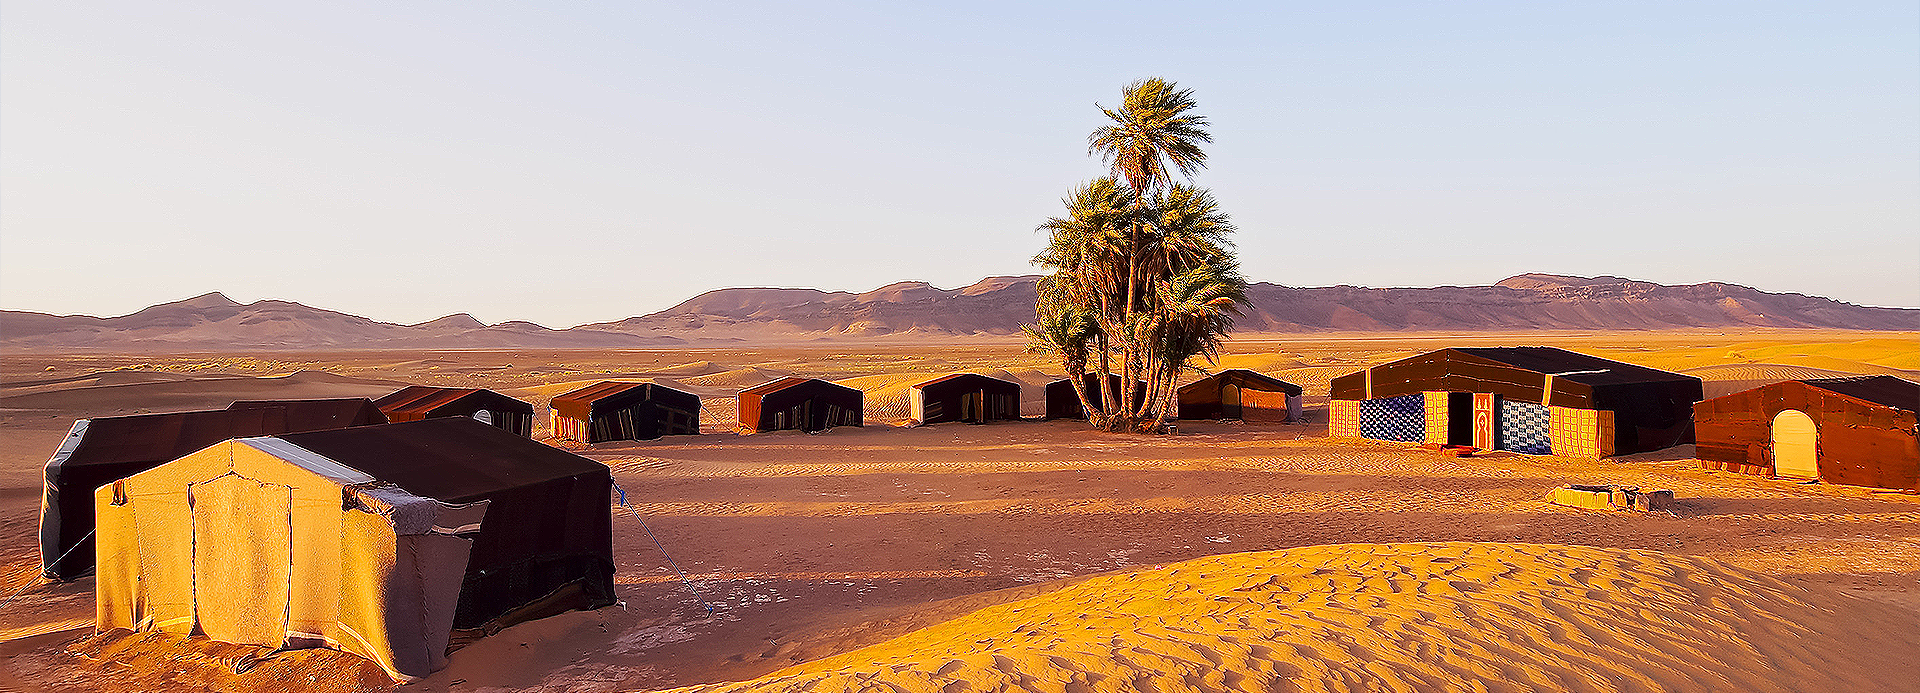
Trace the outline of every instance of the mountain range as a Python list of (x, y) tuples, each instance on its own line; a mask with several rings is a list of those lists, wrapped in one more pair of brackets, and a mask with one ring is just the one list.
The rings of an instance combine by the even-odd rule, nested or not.
[[(862, 293), (785, 288), (733, 288), (705, 292), (667, 310), (620, 320), (556, 330), (521, 320), (488, 325), (464, 313), (406, 326), (276, 299), (242, 304), (216, 292), (115, 317), (61, 316), (25, 311), (0, 311), (0, 347), (12, 350), (99, 349), (128, 350), (530, 348), (634, 348), (837, 340), (1012, 336), (1033, 317), (1038, 276), (991, 277), (958, 289), (941, 289), (924, 282), (900, 282)], [(1472, 332), (1530, 330), (1638, 330), (1741, 327), (1920, 330), (1920, 309), (1868, 307), (1794, 293), (1773, 293), (1721, 282), (1672, 286), (1621, 278), (1524, 274), (1487, 286), (1411, 288), (1295, 287), (1259, 282), (1249, 288), (1250, 303), (1235, 324), (1240, 332), (1291, 333), (1338, 331)]]

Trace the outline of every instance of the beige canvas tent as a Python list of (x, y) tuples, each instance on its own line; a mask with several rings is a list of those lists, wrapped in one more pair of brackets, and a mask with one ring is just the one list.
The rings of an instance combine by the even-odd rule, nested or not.
[(214, 640), (271, 647), (332, 647), (365, 656), (402, 681), (443, 668), (453, 629), (498, 627), (565, 608), (595, 608), (611, 602), (609, 483), (606, 467), (466, 418), (448, 418), (337, 431), (229, 440), (97, 489), (97, 627), (203, 634)]

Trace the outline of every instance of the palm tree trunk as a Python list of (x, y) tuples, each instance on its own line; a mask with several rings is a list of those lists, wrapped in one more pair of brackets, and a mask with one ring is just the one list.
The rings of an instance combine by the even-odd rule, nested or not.
[(1177, 398), (1178, 366), (1172, 366), (1166, 376), (1166, 385), (1163, 391), (1163, 398), (1159, 412), (1160, 418), (1178, 418), (1177, 409)]
[(1116, 411), (1123, 412), (1126, 418), (1130, 420), (1137, 418), (1133, 405), (1137, 388), (1138, 366), (1142, 357), (1137, 337), (1131, 330), (1137, 298), (1138, 286), (1138, 228), (1136, 223), (1131, 233), (1135, 237), (1129, 248), (1127, 287), (1122, 324), (1123, 330), (1123, 371)]
[(1164, 360), (1156, 358), (1155, 363), (1146, 368), (1144, 376), (1147, 380), (1148, 388), (1135, 414), (1137, 418), (1150, 420), (1158, 404), (1161, 388), (1161, 376), (1160, 372), (1164, 367)]
[(1090, 401), (1085, 385), (1086, 363), (1082, 360), (1078, 362), (1069, 362), (1063, 364), (1076, 395), (1083, 408), (1083, 412), (1091, 422), (1096, 409)]

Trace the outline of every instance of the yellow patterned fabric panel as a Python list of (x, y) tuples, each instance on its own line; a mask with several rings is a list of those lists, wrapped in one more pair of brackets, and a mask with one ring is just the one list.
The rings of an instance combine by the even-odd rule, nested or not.
[(1425, 400), (1425, 433), (1423, 442), (1427, 443), (1444, 444), (1448, 443), (1449, 408), (1449, 393), (1442, 391), (1428, 391), (1423, 393)]
[(1329, 423), (1329, 436), (1336, 437), (1360, 437), (1360, 402), (1352, 400), (1331, 400), (1329, 407), (1330, 416)]
[(1563, 456), (1591, 459), (1605, 458), (1614, 454), (1615, 425), (1613, 411), (1557, 407), (1549, 407), (1549, 432), (1553, 454)]

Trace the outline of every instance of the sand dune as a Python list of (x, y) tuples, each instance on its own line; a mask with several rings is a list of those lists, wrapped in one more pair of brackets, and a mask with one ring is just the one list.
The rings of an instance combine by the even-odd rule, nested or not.
[(674, 689), (686, 693), (769, 691), (1400, 691), (1433, 690), (1536, 691), (1882, 691), (1913, 690), (1920, 662), (1882, 654), (1920, 650), (1920, 614), (1890, 609), (1833, 591), (1801, 587), (1705, 559), (1639, 551), (1569, 546), (1454, 542), (1430, 544), (1350, 544), (1216, 556), (1081, 581), (1050, 593), (995, 606), (873, 646), (778, 671), (754, 681)]
[(663, 376), (686, 377), (708, 375), (729, 370), (728, 368), (710, 361), (702, 360), (654, 370), (652, 374)]
[(790, 375), (789, 373), (758, 368), (748, 367), (693, 377), (682, 378), (681, 381), (687, 384), (703, 387), (742, 389), (768, 382)]
[(1859, 375), (1855, 372), (1840, 371), (1793, 365), (1754, 363), (1756, 364), (1729, 364), (1691, 368), (1682, 372), (1701, 378), (1703, 382), (1703, 397), (1713, 398), (1775, 383), (1793, 380), (1842, 377)]
[(310, 399), (352, 397), (380, 397), (406, 385), (397, 381), (357, 378), (316, 371), (302, 371), (287, 375), (266, 377), (185, 375), (148, 372), (102, 372), (93, 385), (74, 387), (72, 382), (61, 389), (0, 396), (0, 408), (45, 411), (92, 416), (224, 408), (237, 399)]
[(865, 418), (870, 421), (902, 423), (908, 419), (908, 391), (912, 385), (942, 375), (941, 373), (906, 373), (863, 376), (834, 381), (839, 384), (862, 390), (864, 395)]
[(1743, 364), (1726, 364), (1686, 369), (1683, 373), (1701, 378), (1705, 381), (1737, 381), (1766, 380), (1776, 382), (1799, 379), (1843, 377), (1858, 374), (1853, 372), (1822, 369), (1796, 365), (1757, 363)]
[(603, 379), (594, 379), (570, 380), (518, 388), (497, 390), (503, 394), (544, 405), (553, 397), (600, 382)]

